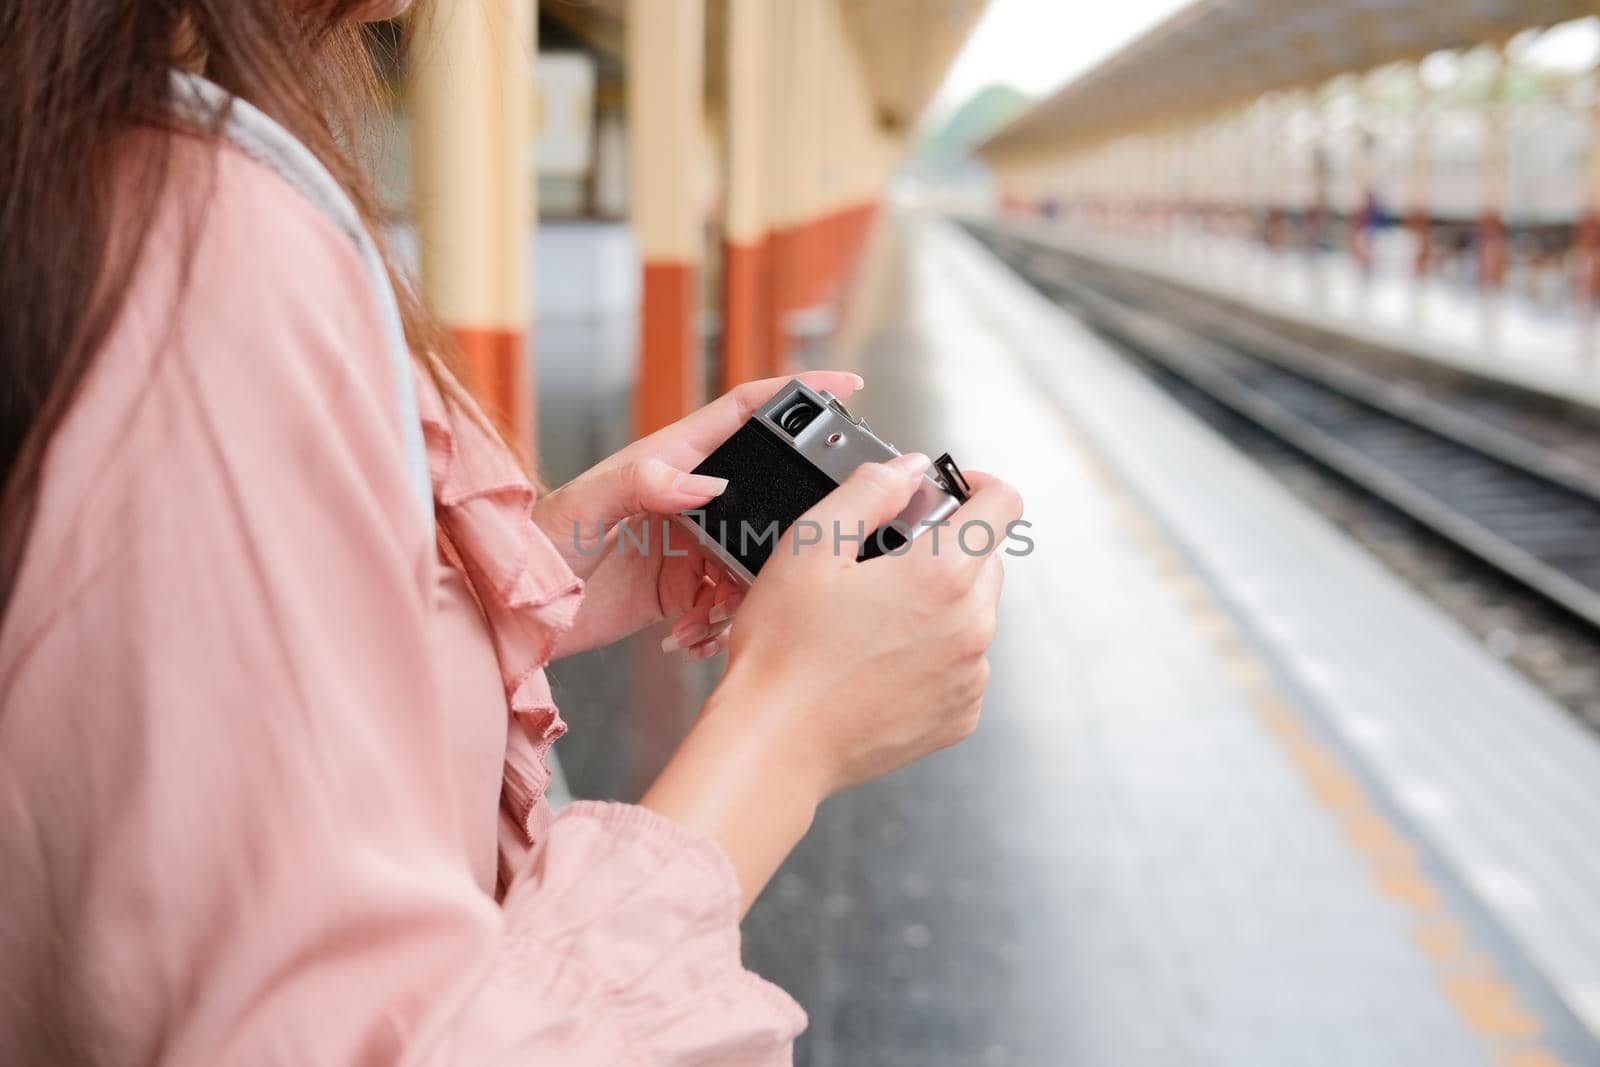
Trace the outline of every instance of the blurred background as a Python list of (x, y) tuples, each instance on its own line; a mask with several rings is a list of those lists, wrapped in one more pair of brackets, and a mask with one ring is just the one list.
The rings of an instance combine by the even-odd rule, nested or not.
[[(1600, 1063), (1600, 20), (1575, 0), (1134, 0), (1112, 5), (1002, 0), (433, 0), (411, 24), (373, 27), (396, 120), (380, 154), (396, 240), (467, 356), (478, 392), (554, 484), (741, 381), (824, 365), (860, 371), (868, 384), (851, 406), (890, 441), (1004, 475), (1027, 497), (1034, 551), (1007, 560), (1008, 581), (983, 727), (969, 743), (830, 802), (745, 923), (745, 962), (791, 991), (812, 1016), (798, 1062), (813, 1065), (1299, 1064), (1549, 1067)], [(723, 667), (665, 656), (654, 633), (551, 667), (569, 733), (557, 749), (571, 795), (636, 800), (668, 757)]]

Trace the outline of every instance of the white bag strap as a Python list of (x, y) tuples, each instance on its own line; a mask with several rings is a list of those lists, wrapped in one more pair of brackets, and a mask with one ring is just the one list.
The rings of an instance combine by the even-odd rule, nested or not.
[(406, 342), (396, 296), (382, 258), (350, 198), (323, 165), (304, 145), (260, 110), (204, 78), (188, 72), (173, 71), (174, 102), (181, 115), (202, 124), (212, 124), (222, 115), (220, 130), (232, 145), (281, 176), (353, 241), (377, 297), (399, 407), (407, 473), (430, 525), (434, 522), (433, 496), (414, 385), (411, 353)]

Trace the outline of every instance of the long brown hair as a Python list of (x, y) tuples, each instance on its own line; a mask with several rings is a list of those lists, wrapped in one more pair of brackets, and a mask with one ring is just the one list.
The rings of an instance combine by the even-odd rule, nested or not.
[[(36, 500), (45, 448), (109, 331), (136, 273), (146, 233), (167, 181), (173, 138), (132, 134), (175, 129), (169, 98), (173, 66), (194, 69), (269, 115), (309, 147), (349, 194), (381, 244), (381, 206), (359, 148), (376, 108), (378, 86), (357, 12), (371, 0), (7, 0), (0, 7), (0, 374), (0, 616), (11, 598)], [(412, 349), (446, 355), (445, 339), (404, 284), (395, 286)]]

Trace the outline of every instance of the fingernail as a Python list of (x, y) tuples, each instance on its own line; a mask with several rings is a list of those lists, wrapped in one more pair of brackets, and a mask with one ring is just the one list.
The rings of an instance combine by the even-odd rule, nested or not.
[(931, 459), (924, 454), (915, 452), (902, 455), (888, 461), (886, 465), (894, 469), (910, 475), (918, 475), (927, 470), (931, 465)]
[(718, 496), (728, 487), (728, 480), (724, 478), (688, 473), (680, 473), (672, 484), (675, 491), (694, 496)]
[(712, 629), (707, 623), (692, 619), (683, 619), (676, 623), (669, 634), (662, 642), (661, 647), (665, 653), (687, 648), (704, 640)]
[(859, 374), (851, 373), (848, 376), (853, 379), (855, 384), (855, 388), (858, 390), (864, 387), (864, 379)]
[(661, 643), (662, 651), (668, 653), (681, 649), (688, 648), (704, 639), (709, 629), (703, 626), (697, 626), (669, 634)]
[(731, 618), (733, 613), (725, 602), (713, 605), (708, 614), (708, 622), (714, 626)]

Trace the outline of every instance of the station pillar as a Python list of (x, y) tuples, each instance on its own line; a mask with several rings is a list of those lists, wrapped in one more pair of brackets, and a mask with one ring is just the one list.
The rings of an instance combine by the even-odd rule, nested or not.
[(1356, 200), (1354, 210), (1346, 222), (1346, 241), (1347, 247), (1363, 279), (1370, 280), (1374, 259), (1374, 244), (1378, 222), (1378, 204), (1376, 195), (1373, 162), (1373, 134), (1366, 125), (1358, 123), (1356, 130)]
[(773, 136), (768, 141), (771, 167), (767, 189), (770, 227), (767, 252), (768, 294), (765, 310), (765, 372), (777, 377), (790, 372), (789, 314), (805, 306), (810, 262), (808, 235), (805, 226), (814, 168), (810, 136), (815, 110), (810, 62), (814, 48), (807, 16), (813, 6), (797, 0), (769, 0), (769, 20), (773, 43), (770, 68), (773, 90), (766, 115)]
[(1500, 53), (1498, 68), (1486, 114), (1485, 146), (1483, 156), (1483, 204), (1478, 226), (1477, 258), (1481, 286), (1498, 290), (1503, 284), (1507, 269), (1508, 250), (1504, 211), (1508, 197), (1508, 108), (1505, 102), (1507, 59)]
[(1575, 236), (1578, 257), (1577, 276), (1579, 295), (1592, 309), (1600, 299), (1600, 92), (1596, 92), (1588, 107), (1588, 124), (1589, 138), (1587, 146), (1582, 211)]
[(1277, 249), (1280, 226), (1279, 206), (1282, 199), (1279, 152), (1281, 119), (1278, 96), (1269, 94), (1262, 102), (1257, 112), (1256, 143), (1251, 154), (1258, 167), (1256, 192), (1260, 222), (1257, 236), (1261, 244), (1270, 251)]
[(769, 239), (768, 159), (776, 132), (771, 125), (771, 29), (773, 5), (762, 3), (732, 3), (727, 8), (726, 187), (724, 202), (724, 307), (723, 350), (719, 386), (724, 390), (763, 374), (768, 366), (768, 302), (772, 300)]
[(535, 207), (531, 161), (533, 83), (536, 25), (532, 4), (524, 0), (480, 0), (471, 4), (427, 4), (419, 11), (407, 65), (420, 274), (425, 298), (458, 343), (474, 393), (509, 438), (525, 449), (533, 446), (535, 401), (530, 346), (532, 275), (531, 250)]
[(705, 17), (703, 0), (632, 0), (627, 9), (627, 94), (633, 226), (643, 266), (640, 335), (635, 411), (636, 430), (648, 434), (698, 407), (704, 392), (698, 323), (702, 212), (701, 192), (702, 122)]
[(1507, 269), (1507, 234), (1503, 215), (1497, 208), (1486, 206), (1478, 222), (1478, 259), (1481, 284), (1488, 289), (1498, 289), (1503, 285)]
[(1432, 256), (1431, 239), (1431, 216), (1432, 131), (1431, 116), (1426, 91), (1419, 76), (1419, 103), (1413, 126), (1409, 164), (1409, 201), (1406, 223), (1413, 236), (1413, 277), (1423, 279), (1431, 267)]
[(1578, 256), (1578, 267), (1577, 276), (1579, 296), (1592, 307), (1600, 296), (1600, 215), (1593, 206), (1587, 206), (1580, 216), (1575, 235), (1575, 243)]

